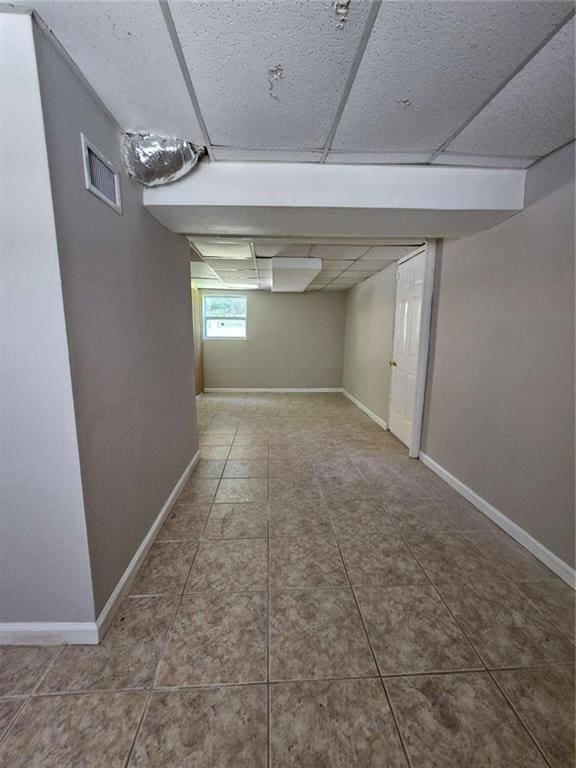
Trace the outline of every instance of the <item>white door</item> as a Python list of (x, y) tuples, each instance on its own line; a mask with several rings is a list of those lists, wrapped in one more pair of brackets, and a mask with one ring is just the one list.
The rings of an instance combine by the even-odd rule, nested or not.
[(415, 412), (417, 369), (419, 353), (419, 345), (426, 256), (427, 252), (423, 251), (398, 266), (398, 274), (393, 349), (391, 391), (389, 418), (390, 429), (405, 445), (410, 446)]

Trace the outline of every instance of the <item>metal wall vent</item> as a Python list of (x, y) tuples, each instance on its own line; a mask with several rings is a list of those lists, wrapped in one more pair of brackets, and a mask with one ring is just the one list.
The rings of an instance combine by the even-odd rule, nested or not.
[(119, 174), (114, 166), (81, 134), (81, 138), (86, 189), (119, 213), (122, 212)]

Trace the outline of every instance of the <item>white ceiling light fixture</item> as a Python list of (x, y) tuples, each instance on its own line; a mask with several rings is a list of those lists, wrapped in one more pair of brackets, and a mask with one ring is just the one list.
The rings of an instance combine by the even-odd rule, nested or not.
[(241, 290), (259, 290), (259, 285), (252, 283), (238, 283), (234, 282), (226, 285), (231, 288)]
[(322, 266), (322, 261), (318, 258), (272, 258), (272, 284), (271, 288), (272, 292), (303, 292), (321, 270)]

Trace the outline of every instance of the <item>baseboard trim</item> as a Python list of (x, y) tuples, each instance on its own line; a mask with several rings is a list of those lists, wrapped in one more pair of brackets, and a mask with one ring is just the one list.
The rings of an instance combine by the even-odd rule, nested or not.
[(421, 452), (419, 456), (420, 460), (437, 475), (501, 528), (557, 575), (561, 579), (574, 589), (576, 585), (576, 571), (534, 538), (531, 535), (457, 478), (427, 455)]
[(93, 645), (99, 643), (98, 628), (96, 622), (70, 622), (54, 623), (48, 622), (42, 623), (23, 622), (19, 623), (0, 623), (0, 645), (61, 645), (65, 644), (84, 645)]
[(97, 619), (98, 637), (102, 638), (110, 624), (112, 617), (130, 582), (146, 556), (167, 516), (191, 473), (200, 460), (200, 451), (198, 450), (179, 479), (129, 564), (117, 585)]
[(340, 387), (328, 388), (210, 388), (206, 387), (203, 392), (208, 393), (279, 393), (338, 393), (342, 391)]
[(360, 401), (343, 388), (340, 391), (357, 407), (365, 413), (372, 420), (388, 432), (389, 426), (387, 421), (378, 416)]

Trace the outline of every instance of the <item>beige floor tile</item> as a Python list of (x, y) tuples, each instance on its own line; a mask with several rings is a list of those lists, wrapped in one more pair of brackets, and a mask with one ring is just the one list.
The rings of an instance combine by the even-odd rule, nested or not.
[(226, 463), (223, 476), (225, 478), (255, 478), (268, 477), (268, 459), (229, 459)]
[(337, 538), (357, 535), (380, 536), (398, 532), (396, 527), (386, 513), (383, 504), (378, 501), (367, 499), (357, 499), (349, 502), (337, 503), (328, 503), (328, 510)]
[(213, 539), (264, 538), (268, 536), (268, 505), (264, 501), (240, 504), (213, 504), (204, 533), (204, 538)]
[(53, 646), (15, 646), (0, 646), (0, 696), (6, 697), (31, 693), (39, 682), (41, 677), (61, 651), (61, 647)]
[(256, 443), (254, 444), (244, 444), (240, 445), (236, 444), (232, 446), (228, 458), (230, 460), (268, 459), (268, 445), (265, 443)]
[(307, 458), (274, 458), (271, 453), (269, 467), (270, 477), (275, 477), (284, 478), (287, 474), (300, 476), (303, 479), (309, 480), (314, 478), (314, 471), (312, 462)]
[(336, 478), (319, 479), (323, 495), (328, 504), (345, 504), (363, 499), (372, 500), (376, 502), (381, 501), (382, 495), (380, 488), (375, 484), (366, 480), (362, 480), (353, 479), (349, 480)]
[(49, 696), (30, 699), (18, 714), (16, 721), (0, 746), (0, 767), (5, 768), (124, 768), (148, 695), (144, 692), (113, 692), (76, 695)]
[(201, 544), (186, 587), (187, 592), (225, 591), (226, 592), (263, 591), (267, 590), (268, 572), (268, 541), (264, 539), (237, 539), (233, 540), (205, 540)]
[(476, 582), (480, 581), (489, 582), (500, 581), (504, 579), (504, 574), (498, 571), (493, 561), (475, 547), (466, 534), (449, 532), (404, 534), (404, 538), (412, 552), (430, 579), (435, 583), (462, 581)]
[(262, 502), (268, 500), (268, 478), (246, 478), (244, 479), (221, 479), (219, 487), (215, 499), (215, 503), (235, 503)]
[(153, 693), (129, 764), (130, 768), (265, 768), (267, 764), (267, 691), (264, 685), (252, 685), (198, 690), (160, 691)]
[(184, 588), (189, 571), (197, 549), (196, 542), (188, 541), (184, 542), (161, 542), (153, 544), (130, 589), (130, 595), (158, 595), (181, 594)]
[(274, 683), (271, 688), (271, 761), (273, 768), (403, 768), (408, 768), (396, 728), (380, 681), (375, 679), (316, 682)]
[(157, 686), (187, 686), (232, 683), (265, 682), (267, 675), (267, 648), (266, 594), (261, 593), (208, 593), (185, 596), (176, 617), (158, 673)]
[(455, 524), (442, 509), (437, 506), (433, 500), (428, 499), (414, 503), (398, 502), (386, 504), (386, 512), (401, 533), (416, 533), (414, 534), (442, 531), (453, 531), (457, 529)]
[(293, 502), (322, 502), (323, 498), (319, 484), (314, 478), (302, 480), (293, 479), (294, 476), (287, 479), (276, 477), (270, 479), (270, 503)]
[(494, 676), (523, 722), (537, 742), (553, 768), (572, 768), (576, 764), (575, 743), (575, 683), (574, 668), (557, 666), (530, 669), (497, 671)]
[(204, 504), (202, 505), (193, 505), (187, 509), (177, 505), (171, 509), (164, 523), (157, 536), (156, 542), (165, 541), (189, 541), (197, 543), (202, 535), (203, 529), (210, 510), (210, 505)]
[(338, 541), (351, 582), (355, 586), (392, 586), (428, 583), (428, 579), (398, 533), (390, 532), (383, 535), (365, 534), (350, 536), (339, 536)]
[(201, 447), (200, 448), (200, 455), (202, 460), (226, 460), (230, 450), (230, 445), (206, 445)]
[(322, 501), (308, 502), (287, 502), (272, 502), (270, 506), (270, 537), (292, 537), (316, 535), (323, 536), (329, 536), (333, 535), (331, 523)]
[(348, 580), (340, 554), (334, 537), (307, 536), (298, 538), (271, 538), (270, 543), (270, 589), (278, 590), (317, 587), (339, 587), (348, 586)]
[(346, 589), (318, 589), (303, 591), (270, 593), (270, 660), (272, 680), (292, 680), (375, 675), (376, 670), (352, 592)]
[(431, 585), (418, 586), (360, 589), (355, 590), (371, 643), (382, 675), (404, 674), (456, 670), (483, 669), (483, 665), (434, 589)]
[(488, 674), (479, 672), (386, 679), (385, 683), (412, 768), (545, 768), (545, 763), (525, 730)]
[(198, 478), (219, 478), (222, 474), (224, 470), (225, 460), (223, 459), (216, 460), (208, 459), (202, 457), (192, 473), (191, 478), (195, 479)]
[(544, 581), (526, 582), (520, 582), (516, 584), (516, 589), (526, 596), (537, 610), (541, 613), (569, 639), (574, 643), (575, 631), (575, 608), (576, 596), (573, 589), (559, 579), (552, 579), (548, 578)]
[(212, 432), (206, 431), (200, 440), (200, 447), (212, 445), (231, 445), (234, 438), (234, 431), (224, 431), (220, 432), (214, 431)]
[(473, 545), (490, 559), (500, 574), (506, 579), (517, 581), (525, 580), (548, 579), (555, 580), (556, 578), (553, 573), (530, 553), (505, 533), (501, 531), (491, 533), (475, 532), (466, 534)]
[(107, 690), (149, 687), (152, 683), (157, 663), (167, 640), (167, 635), (178, 605), (178, 597), (142, 597), (123, 600), (106, 635), (98, 646), (66, 646), (40, 685), (40, 692)]
[(19, 710), (24, 703), (25, 699), (0, 699), (0, 738), (1, 740), (5, 733), (7, 731)]
[(474, 647), (489, 668), (516, 666), (532, 666), (573, 661), (574, 647), (561, 633), (552, 626), (516, 588), (514, 584), (485, 584), (478, 582), (474, 584), (439, 584), (438, 588), (446, 603)]
[(218, 486), (219, 480), (215, 478), (210, 478), (194, 477), (193, 474), (182, 490), (175, 505), (188, 506), (192, 503), (199, 504), (211, 503), (216, 493)]

